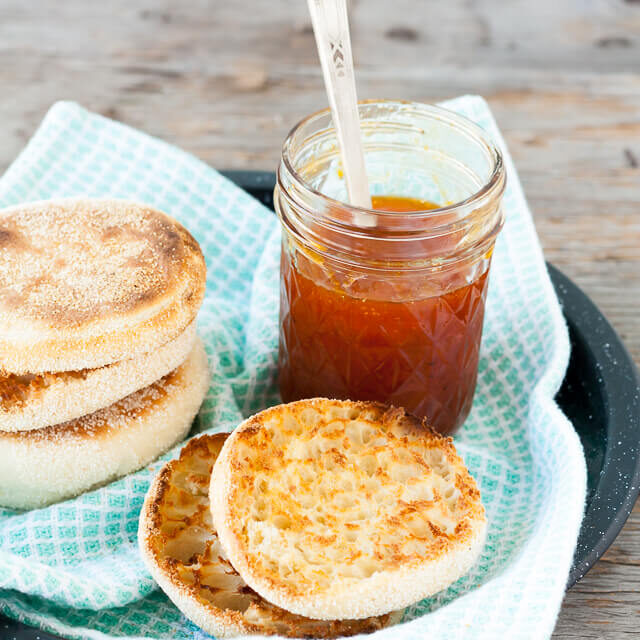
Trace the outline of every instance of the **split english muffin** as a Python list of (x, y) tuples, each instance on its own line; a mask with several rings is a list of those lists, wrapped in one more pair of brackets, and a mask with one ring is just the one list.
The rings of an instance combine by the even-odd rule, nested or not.
[(456, 451), (451, 439), (441, 436), (404, 411), (376, 403), (314, 399), (290, 403), (265, 410), (242, 423), (225, 442), (214, 466), (210, 487), (212, 521), (228, 560), (251, 588), (273, 604), (302, 616), (320, 619), (359, 619), (383, 614), (406, 607), (445, 588), (466, 573), (478, 558), (485, 541), (486, 519), (477, 486)]
[(62, 424), (35, 430), (18, 432), (0, 432), (0, 505), (16, 508), (41, 507), (101, 485), (141, 468), (163, 453), (187, 434), (209, 386), (209, 371), (206, 356), (202, 342), (198, 339), (186, 361), (161, 379), (99, 411)]
[(156, 581), (184, 615), (207, 632), (219, 638), (242, 634), (282, 635), (293, 637), (326, 638), (369, 632), (379, 629), (400, 618), (399, 614), (389, 614), (363, 620), (339, 621), (314, 620), (291, 613), (269, 603), (248, 587), (232, 566), (221, 546), (212, 524), (208, 494), (212, 467), (228, 434), (203, 435), (192, 440), (183, 448), (179, 458), (166, 464), (156, 477), (148, 492), (140, 515), (139, 544), (142, 556), (148, 569)]
[(20, 375), (12, 374), (0, 375), (0, 431), (29, 431), (66, 422), (104, 408), (163, 377), (184, 362), (193, 347), (196, 337), (195, 320), (177, 338), (151, 352), (95, 369), (42, 374), (30, 374)]

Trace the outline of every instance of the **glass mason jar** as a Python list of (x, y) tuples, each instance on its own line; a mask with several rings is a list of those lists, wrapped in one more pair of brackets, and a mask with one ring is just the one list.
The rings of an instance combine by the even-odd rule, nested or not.
[(348, 206), (335, 131), (328, 110), (311, 115), (294, 128), (284, 142), (274, 196), (275, 207), (282, 224), (279, 367), (281, 396), (285, 402), (316, 396), (356, 400), (375, 400), (400, 406), (422, 418), (442, 433), (452, 433), (464, 422), (470, 410), (475, 389), (489, 269), (496, 237), (503, 224), (501, 201), (505, 185), (505, 172), (501, 154), (482, 129), (461, 115), (431, 105), (393, 101), (372, 101), (359, 104), (364, 151), (371, 193), (422, 199), (436, 204), (437, 209), (395, 212)]

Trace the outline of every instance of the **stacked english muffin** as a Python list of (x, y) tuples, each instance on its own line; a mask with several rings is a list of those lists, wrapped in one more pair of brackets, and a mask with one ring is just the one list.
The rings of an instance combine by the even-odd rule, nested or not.
[(150, 487), (140, 517), (139, 544), (146, 566), (161, 587), (188, 618), (216, 637), (244, 634), (275, 634), (293, 637), (331, 637), (376, 631), (400, 619), (402, 609), (449, 586), (473, 567), (484, 545), (487, 522), (477, 486), (451, 442), (402, 410), (376, 403), (310, 399), (270, 408), (245, 421), (231, 434), (204, 435), (188, 443), (177, 460), (167, 463)]
[(74, 199), (33, 203), (0, 211), (0, 505), (17, 508), (39, 507), (74, 495), (143, 467), (186, 435), (208, 388), (208, 365), (202, 344), (196, 336), (195, 318), (204, 296), (206, 269), (198, 243), (179, 223), (160, 212), (139, 204), (115, 200)]

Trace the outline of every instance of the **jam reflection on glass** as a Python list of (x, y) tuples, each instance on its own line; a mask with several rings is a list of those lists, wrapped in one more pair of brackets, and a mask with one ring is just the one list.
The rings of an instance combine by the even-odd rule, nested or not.
[[(368, 292), (366, 278), (354, 296), (353, 287), (345, 287), (345, 275), (327, 274), (329, 267), (320, 265), (301, 251), (289, 248), (284, 242), (281, 263), (280, 343), (279, 358), (281, 395), (284, 402), (318, 396), (341, 399), (375, 400), (403, 407), (426, 421), (442, 433), (452, 433), (464, 422), (470, 410), (475, 390), (489, 267), (473, 281), (432, 296), (413, 299), (402, 295), (384, 295), (379, 282), (372, 281)], [(437, 205), (418, 200), (393, 196), (373, 197), (373, 209), (402, 212), (432, 209)]]

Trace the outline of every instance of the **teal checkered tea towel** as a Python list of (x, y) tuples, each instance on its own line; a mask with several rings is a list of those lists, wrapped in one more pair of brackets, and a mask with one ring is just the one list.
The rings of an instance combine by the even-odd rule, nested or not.
[[(542, 253), (518, 178), (487, 105), (480, 97), (463, 97), (446, 104), (485, 127), (505, 152), (509, 183), (504, 200), (506, 223), (496, 245), (487, 305), (478, 388), (471, 414), (455, 442), (480, 487), (489, 522), (488, 542), (475, 569), (448, 589), (407, 609), (402, 624), (376, 633), (377, 639), (538, 639), (550, 637), (561, 602), (583, 511), (586, 476), (584, 457), (575, 431), (552, 399), (563, 378), (570, 352), (567, 331), (544, 264)], [(246, 416), (276, 402), (280, 228), (275, 216), (208, 166), (176, 148), (69, 103), (56, 103), (27, 147), (0, 180), (0, 206), (55, 197), (83, 195), (134, 199), (158, 207), (181, 221), (201, 244), (208, 266), (207, 293), (197, 324), (208, 351), (212, 374), (210, 389), (193, 431), (231, 430)], [(206, 638), (156, 587), (140, 560), (136, 539), (138, 515), (149, 482), (162, 463), (158, 461), (142, 471), (64, 503), (23, 513), (0, 508), (0, 612), (69, 639)], [(163, 458), (176, 456), (178, 447)]]

